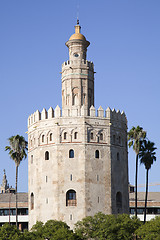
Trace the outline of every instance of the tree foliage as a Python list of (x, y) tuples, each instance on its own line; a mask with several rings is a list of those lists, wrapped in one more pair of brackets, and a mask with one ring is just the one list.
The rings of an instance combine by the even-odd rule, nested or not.
[(75, 230), (75, 233), (82, 239), (86, 239), (107, 240), (133, 240), (133, 236), (135, 231), (141, 224), (139, 220), (134, 218), (135, 219), (131, 219), (128, 214), (114, 215), (106, 215), (102, 213), (98, 213), (93, 217), (87, 217), (85, 218), (81, 221), (77, 222)]
[(137, 218), (137, 187), (138, 171), (138, 162), (139, 152), (141, 147), (141, 143), (146, 137), (146, 131), (144, 131), (142, 127), (138, 126), (135, 128), (136, 127), (132, 127), (132, 128), (128, 133), (128, 143), (129, 147), (133, 147), (134, 152), (135, 150), (136, 156), (136, 164), (135, 181), (135, 215)]
[(23, 159), (27, 157), (27, 155), (26, 151), (28, 150), (27, 145), (28, 147), (28, 143), (23, 136), (15, 135), (17, 136), (13, 136), (8, 139), (9, 141), (9, 145), (11, 146), (7, 146), (5, 147), (5, 151), (8, 151), (9, 153), (10, 158), (15, 162), (16, 168), (16, 181), (15, 185), (16, 201), (16, 225), (18, 229), (18, 220), (17, 197), (17, 192), (18, 174), (18, 168), (20, 164), (20, 163)]
[(156, 148), (154, 143), (148, 140), (149, 141), (144, 140), (142, 143), (139, 155), (140, 161), (140, 163), (145, 165), (146, 170), (149, 170), (154, 161), (156, 161), (156, 154), (155, 150), (158, 148)]
[(148, 189), (148, 178), (149, 170), (151, 167), (154, 161), (156, 161), (156, 155), (155, 157), (156, 153), (155, 151), (157, 148), (153, 145), (155, 145), (154, 143), (149, 141), (148, 139), (148, 141), (144, 140), (141, 145), (141, 150), (140, 148), (139, 156), (141, 164), (144, 164), (146, 171), (146, 186), (145, 203), (144, 220), (144, 224), (146, 221), (146, 211), (147, 205)]
[(17, 136), (13, 136), (8, 139), (9, 141), (9, 145), (11, 146), (6, 146), (5, 149), (7, 151), (9, 151), (9, 156), (10, 154), (11, 159), (15, 161), (16, 166), (19, 166), (21, 161), (22, 161), (24, 157), (25, 158), (27, 157), (26, 150), (28, 150), (27, 148), (28, 144), (25, 140), (23, 136), (15, 135)]
[(12, 226), (7, 223), (5, 223), (0, 229), (0, 239), (3, 240), (21, 240), (25, 239), (23, 238), (23, 234), (15, 227), (17, 226)]
[(128, 142), (129, 147), (133, 147), (134, 152), (135, 150), (136, 155), (138, 155), (140, 150), (141, 145), (141, 141), (145, 139), (146, 137), (146, 131), (144, 131), (142, 127), (138, 126), (135, 128), (136, 127), (132, 127), (132, 128), (128, 133), (128, 138), (129, 144)]
[(160, 238), (160, 217), (156, 217), (156, 218), (151, 220), (147, 222), (136, 230), (136, 234), (141, 238), (139, 239), (148, 240), (159, 240)]
[[(53, 220), (48, 220), (44, 225), (42, 222), (38, 221), (37, 222), (32, 228), (30, 234), (31, 239), (35, 239), (39, 240), (43, 239), (54, 240), (72, 240), (79, 239), (76, 237), (76, 233), (75, 235), (72, 230), (70, 230), (68, 225), (65, 223), (61, 221)], [(26, 232), (26, 235), (28, 238), (27, 234)]]
[(49, 220), (44, 224), (39, 221), (32, 227), (31, 231), (20, 232), (15, 226), (12, 226), (7, 223), (0, 227), (0, 240), (53, 240), (83, 240), (87, 239), (102, 240), (133, 240), (135, 235), (137, 235), (139, 240), (160, 240), (160, 216), (143, 224), (138, 219), (134, 218), (130, 218), (130, 216), (126, 214), (112, 215), (106, 215), (101, 213), (97, 213), (94, 217), (87, 217), (80, 221), (76, 223), (75, 233), (71, 230), (69, 228), (67, 224), (63, 222), (54, 220)]

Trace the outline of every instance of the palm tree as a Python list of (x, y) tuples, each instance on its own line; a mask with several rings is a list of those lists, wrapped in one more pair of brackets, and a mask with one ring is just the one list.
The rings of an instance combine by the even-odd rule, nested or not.
[(16, 225), (18, 229), (18, 218), (17, 201), (17, 188), (18, 172), (18, 168), (20, 164), (21, 161), (27, 157), (26, 150), (28, 150), (27, 145), (28, 147), (28, 143), (23, 136), (15, 135), (17, 136), (13, 136), (8, 139), (9, 141), (10, 146), (6, 146), (5, 149), (5, 151), (9, 151), (10, 158), (15, 162), (16, 168), (16, 181), (15, 185), (16, 203)]
[(145, 139), (146, 135), (146, 131), (144, 131), (142, 127), (138, 126), (135, 128), (136, 127), (132, 127), (132, 128), (128, 133), (128, 138), (129, 144), (128, 142), (129, 147), (133, 146), (133, 150), (135, 151), (136, 155), (136, 165), (135, 182), (135, 215), (137, 219), (137, 187), (138, 171), (138, 157), (140, 149), (141, 144), (141, 140), (142, 141)]
[(143, 164), (144, 164), (146, 171), (146, 185), (145, 202), (144, 219), (144, 224), (146, 221), (146, 211), (147, 205), (148, 189), (148, 177), (149, 169), (151, 169), (151, 166), (156, 159), (155, 154), (156, 154), (155, 150), (158, 149), (153, 145), (155, 145), (154, 143), (149, 141), (148, 139), (148, 141), (144, 140), (142, 143), (141, 148), (139, 153), (140, 163)]

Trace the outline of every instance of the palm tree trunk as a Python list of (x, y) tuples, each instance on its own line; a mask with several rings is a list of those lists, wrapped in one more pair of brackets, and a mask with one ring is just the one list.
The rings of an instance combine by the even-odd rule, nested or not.
[(144, 216), (144, 225), (146, 221), (146, 212), (147, 204), (148, 190), (148, 175), (149, 169), (146, 169), (146, 189), (145, 202)]
[(137, 219), (137, 186), (138, 172), (138, 153), (136, 156), (136, 167), (135, 180), (135, 216)]
[(16, 165), (16, 182), (15, 187), (16, 201), (16, 226), (18, 230), (18, 213), (17, 200), (17, 189), (18, 175), (18, 165)]

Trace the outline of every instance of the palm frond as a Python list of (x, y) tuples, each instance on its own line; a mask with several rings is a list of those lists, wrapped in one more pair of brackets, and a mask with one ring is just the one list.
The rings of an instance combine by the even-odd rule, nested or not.
[(145, 140), (144, 140), (141, 146), (139, 154), (140, 162), (140, 163), (145, 165), (145, 168), (149, 170), (154, 161), (156, 161), (156, 155), (155, 157), (156, 153), (155, 150), (158, 149), (154, 146), (155, 144), (155, 143)]
[(28, 150), (27, 145), (28, 147), (28, 142), (26, 141), (25, 140), (23, 136), (15, 135), (17, 136), (12, 136), (8, 139), (9, 141), (10, 146), (6, 146), (5, 149), (5, 151), (8, 151), (11, 158), (12, 159), (14, 160), (17, 166), (19, 166), (20, 162), (27, 157), (27, 155), (26, 151)]
[(129, 147), (133, 146), (133, 150), (137, 153), (135, 154), (139, 154), (140, 149), (141, 145), (141, 143), (146, 137), (146, 131), (144, 131), (142, 127), (138, 126), (135, 128), (136, 127), (132, 127), (132, 128), (128, 133), (128, 141), (129, 141), (128, 143)]

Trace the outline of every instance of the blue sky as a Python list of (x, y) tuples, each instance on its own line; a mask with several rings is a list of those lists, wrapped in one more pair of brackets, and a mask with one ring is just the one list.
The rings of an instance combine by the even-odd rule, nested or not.
[[(153, 183), (160, 183), (160, 176), (159, 172), (160, 166), (159, 156), (160, 136), (159, 126), (160, 118), (160, 34), (159, 28), (160, 24), (160, 0), (151, 1), (147, 0), (102, 0), (98, 1), (94, 0), (63, 0), (59, 1), (47, 0), (0, 0), (0, 84), (1, 88), (0, 101), (0, 182), (2, 181), (3, 173), (3, 169), (6, 169), (9, 184), (15, 186), (15, 164), (4, 150), (5, 146), (8, 144), (7, 140), (10, 136), (18, 134), (23, 135), (27, 140), (27, 119), (29, 115), (38, 109), (41, 111), (44, 107), (48, 110), (51, 105), (54, 109), (57, 104), (61, 107), (61, 64), (68, 59), (68, 50), (65, 43), (74, 32), (74, 25), (76, 24), (77, 10), (77, 3), (79, 7), (78, 13), (82, 32), (91, 43), (88, 49), (87, 59), (93, 61), (95, 66), (95, 107), (97, 108), (101, 105), (105, 110), (108, 106), (116, 109), (124, 110), (128, 119), (128, 128), (139, 125), (147, 131), (147, 135), (150, 140), (155, 142), (157, 148), (157, 161), (153, 166), (149, 174), (149, 181)], [(27, 191), (27, 173), (28, 175), (27, 159), (20, 164), (19, 173), (19, 191)], [(129, 178), (131, 183), (134, 184), (135, 161), (135, 155), (132, 150), (129, 150)], [(139, 184), (145, 184), (145, 171), (143, 166), (140, 166), (139, 177)], [(148, 188), (151, 191), (160, 191), (160, 185)], [(139, 188), (140, 192), (145, 188)]]

